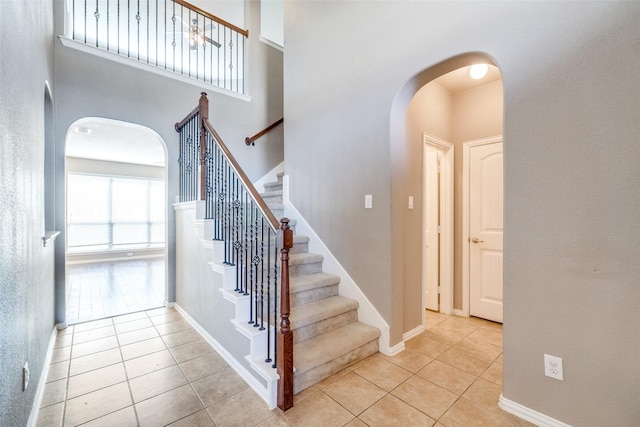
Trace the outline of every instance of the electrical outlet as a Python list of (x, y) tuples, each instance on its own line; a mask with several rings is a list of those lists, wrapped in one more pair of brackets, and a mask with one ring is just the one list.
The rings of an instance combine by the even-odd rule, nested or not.
[(365, 195), (365, 208), (369, 209), (372, 208), (372, 195)]
[(25, 363), (23, 367), (23, 373), (22, 371), (23, 377), (23, 391), (27, 391), (26, 390), (28, 386), (30, 374), (29, 369), (28, 362), (25, 362)]
[(547, 376), (558, 380), (563, 381), (563, 367), (562, 358), (555, 356), (544, 354), (544, 358), (545, 374)]
[(414, 200), (413, 196), (409, 196), (408, 201), (408, 209), (413, 209), (414, 207)]

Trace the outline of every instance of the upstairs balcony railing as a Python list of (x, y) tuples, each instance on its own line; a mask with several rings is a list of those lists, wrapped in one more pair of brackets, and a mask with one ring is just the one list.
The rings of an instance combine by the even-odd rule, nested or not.
[(248, 297), (251, 301), (247, 317), (249, 326), (266, 331), (264, 362), (271, 363), (279, 375), (278, 388), (278, 405), (283, 411), (293, 406), (293, 338), (289, 322), (290, 307), (289, 286), (289, 250), (293, 245), (293, 233), (289, 226), (289, 219), (283, 217), (279, 222), (275, 217), (208, 120), (208, 100), (203, 92), (199, 105), (180, 122), (174, 126), (179, 133), (179, 189), (181, 202), (205, 200), (205, 218), (213, 221), (213, 239), (224, 243), (224, 263), (235, 268), (236, 283), (235, 292)]
[(80, 43), (154, 67), (184, 76), (240, 94), (245, 94), (245, 40), (248, 36), (248, 31), (242, 29), (182, 0), (67, 0), (67, 10), (66, 37)]

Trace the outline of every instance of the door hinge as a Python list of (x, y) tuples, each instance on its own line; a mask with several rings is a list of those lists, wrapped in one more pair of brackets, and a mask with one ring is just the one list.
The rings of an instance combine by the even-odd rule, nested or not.
[(441, 232), (441, 226), (438, 226), (437, 229), (437, 233), (440, 234)]
[(437, 173), (441, 173), (441, 167), (439, 164), (437, 167)]
[(437, 293), (440, 294), (441, 292), (441, 287), (439, 284), (437, 287)]

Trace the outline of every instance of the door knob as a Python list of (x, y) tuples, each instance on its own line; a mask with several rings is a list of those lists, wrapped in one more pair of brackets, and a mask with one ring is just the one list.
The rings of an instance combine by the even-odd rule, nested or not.
[(484, 241), (474, 237), (472, 240), (473, 243), (483, 243)]

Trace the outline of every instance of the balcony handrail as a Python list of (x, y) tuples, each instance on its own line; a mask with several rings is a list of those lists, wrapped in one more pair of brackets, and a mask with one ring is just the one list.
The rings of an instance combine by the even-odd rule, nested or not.
[(236, 26), (202, 9), (183, 0), (173, 0), (174, 2), (183, 6), (193, 11), (201, 14), (216, 22), (229, 28), (243, 35), (248, 38), (249, 36), (249, 31)]
[(281, 118), (261, 131), (255, 134), (254, 136), (245, 138), (245, 142), (247, 146), (251, 145), (255, 145), (255, 141), (260, 138), (273, 129), (284, 122), (284, 118)]

